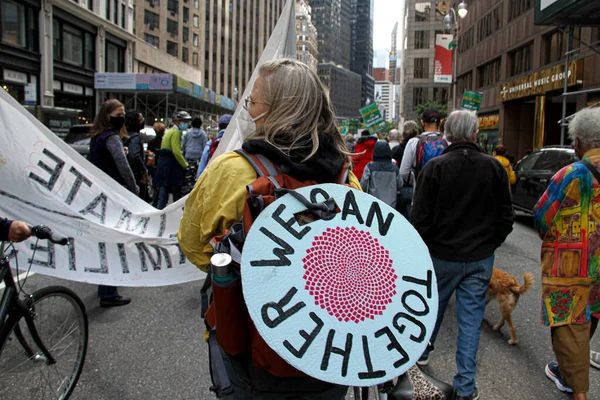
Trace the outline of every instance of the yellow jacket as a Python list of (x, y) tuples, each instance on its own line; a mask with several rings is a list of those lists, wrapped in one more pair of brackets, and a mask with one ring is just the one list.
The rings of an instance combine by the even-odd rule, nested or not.
[[(213, 251), (209, 241), (214, 237), (223, 234), (225, 230), (242, 219), (243, 210), (246, 193), (246, 186), (254, 182), (257, 177), (255, 170), (242, 156), (231, 151), (215, 158), (201, 175), (185, 204), (184, 213), (180, 222), (178, 237), (181, 249), (188, 259), (201, 270), (207, 272)], [(353, 173), (349, 172), (349, 185), (360, 190), (360, 183)]]
[(511, 188), (511, 185), (516, 183), (517, 178), (516, 175), (513, 170), (509, 160), (506, 157), (498, 155), (493, 156), (500, 162), (506, 171), (508, 178), (509, 188), (509, 192)]

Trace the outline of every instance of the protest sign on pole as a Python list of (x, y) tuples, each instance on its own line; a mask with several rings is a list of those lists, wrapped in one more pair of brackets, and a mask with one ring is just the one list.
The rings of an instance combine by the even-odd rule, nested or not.
[(452, 61), (453, 53), (453, 35), (449, 34), (436, 34), (434, 64), (434, 82), (439, 83), (452, 83), (452, 71), (453, 65)]
[(410, 223), (391, 207), (368, 194), (342, 185), (323, 184), (296, 189), (296, 192), (313, 202), (333, 199), (339, 211), (334, 217), (313, 220), (301, 217), (306, 213), (306, 206), (291, 195), (284, 196), (267, 207), (253, 223), (245, 243), (241, 266), (244, 296), (251, 317), (261, 336), (278, 355), (299, 370), (320, 380), (351, 386), (370, 386), (388, 381), (402, 374), (415, 364), (427, 345), (436, 321), (438, 305), (436, 277), (427, 247)]
[[(0, 216), (48, 226), (60, 234), (69, 237), (69, 245), (62, 247), (41, 240), (34, 257), (30, 240), (16, 245), (9, 257), (18, 259), (19, 265), (28, 265), (33, 258), (32, 270), (38, 273), (81, 282), (119, 286), (157, 286), (182, 283), (200, 279), (206, 276), (187, 260), (178, 245), (177, 233), (186, 197), (162, 210), (157, 210), (123, 187), (80, 155), (47, 128), (4, 90), (0, 90)], [(286, 56), (295, 56), (295, 19), (294, 2), (289, 0), (264, 50), (259, 65), (267, 60)], [(233, 141), (231, 133), (227, 145), (235, 149), (241, 145), (241, 137), (238, 132)]]
[(364, 107), (359, 110), (360, 113), (367, 128), (373, 133), (377, 133), (385, 129), (386, 125), (385, 121), (376, 103), (371, 103)]
[(462, 101), (461, 105), (461, 109), (469, 110), (479, 112), (483, 95), (483, 92), (471, 91), (469, 90), (464, 92)]

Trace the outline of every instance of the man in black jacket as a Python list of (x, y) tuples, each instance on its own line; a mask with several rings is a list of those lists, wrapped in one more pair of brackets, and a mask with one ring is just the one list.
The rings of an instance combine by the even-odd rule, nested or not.
[(491, 278), (494, 260), (494, 251), (501, 245), (512, 230), (514, 219), (506, 172), (498, 161), (482, 152), (476, 144), (478, 131), (478, 121), (474, 112), (462, 110), (452, 112), (446, 122), (445, 133), (451, 143), (440, 156), (429, 161), (419, 175), (415, 191), (411, 221), (429, 248), (436, 273), (439, 296), (439, 307), (437, 320), (430, 345), (419, 361), (420, 365), (426, 365), (450, 298), (455, 290), (459, 333), (457, 343), (456, 361), (458, 372), (452, 380), (459, 399), (479, 399), (475, 385), (476, 357), (485, 305), (487, 287)]

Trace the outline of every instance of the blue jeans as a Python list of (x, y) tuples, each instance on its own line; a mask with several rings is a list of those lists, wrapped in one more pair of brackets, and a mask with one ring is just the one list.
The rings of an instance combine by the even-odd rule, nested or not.
[(165, 208), (168, 202), (169, 198), (169, 194), (172, 193), (173, 197), (173, 202), (175, 202), (181, 198), (182, 186), (170, 186), (168, 187), (159, 187), (158, 201), (157, 208), (161, 210)]
[(118, 296), (118, 292), (117, 287), (111, 286), (99, 285), (98, 288), (98, 296), (100, 299), (104, 299), (113, 298)]
[[(453, 385), (459, 395), (468, 397), (473, 391), (475, 386), (476, 358), (480, 336), (480, 329), (484, 314), (486, 301), (486, 291), (491, 278), (495, 256), (493, 256), (478, 261), (470, 262), (454, 262), (446, 261), (432, 257), (436, 274), (439, 297), (439, 306), (436, 324), (430, 342), (434, 344), (441, 325), (447, 305), (452, 295), (456, 290), (456, 305), (458, 332), (457, 343), (456, 362), (458, 373), (454, 376)], [(428, 355), (430, 348), (428, 348), (423, 355)]]
[(397, 197), (397, 201), (396, 208), (399, 213), (400, 212), (410, 223), (410, 218), (412, 209), (413, 187), (409, 186), (405, 186), (400, 189)]

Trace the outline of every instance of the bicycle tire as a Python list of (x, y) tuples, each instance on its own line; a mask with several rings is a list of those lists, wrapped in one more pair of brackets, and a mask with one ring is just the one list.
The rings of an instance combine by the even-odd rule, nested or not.
[[(88, 320), (85, 307), (77, 295), (68, 288), (57, 286), (49, 286), (34, 292), (29, 307), (35, 314), (34, 321), (42, 342), (57, 362), (49, 365), (33, 339), (24, 318), (20, 316), (11, 316), (0, 333), (0, 398), (9, 398), (14, 400), (47, 398), (62, 400), (68, 399), (74, 390), (82, 371), (87, 351), (88, 341)], [(31, 358), (27, 355), (12, 331), (19, 325), (29, 346), (35, 353)], [(60, 309), (51, 306), (60, 302), (66, 305)], [(65, 306), (69, 309), (65, 313)], [(60, 378), (55, 381), (54, 376)]]

